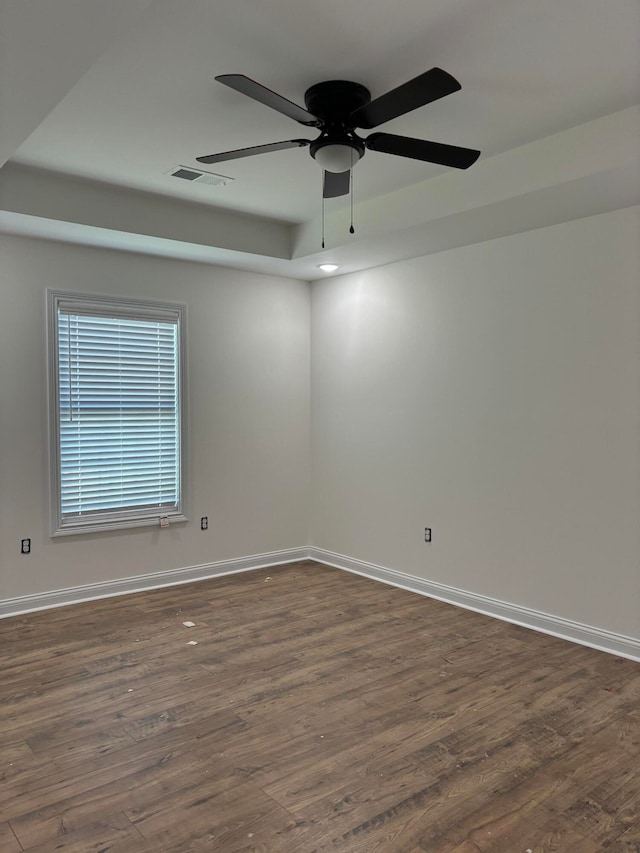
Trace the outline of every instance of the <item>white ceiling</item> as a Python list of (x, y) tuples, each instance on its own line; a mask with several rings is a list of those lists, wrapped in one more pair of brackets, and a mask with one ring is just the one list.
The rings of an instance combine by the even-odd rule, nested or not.
[[(385, 131), (482, 149), (482, 159), (467, 172), (455, 173), (457, 183), (497, 155), (627, 108), (640, 102), (640, 3), (636, 0), (396, 0), (325, 0), (320, 4), (297, 0), (138, 0), (137, 4), (98, 0), (3, 0), (5, 63), (1, 106), (5, 119), (18, 119), (34, 102), (41, 79), (52, 92), (60, 76), (57, 103), (43, 104), (41, 120), (14, 151), (7, 167), (34, 167), (249, 215), (302, 226), (317, 219), (321, 200), (321, 171), (303, 147), (206, 167), (236, 179), (225, 187), (194, 186), (164, 174), (177, 165), (195, 166), (198, 155), (315, 134), (283, 116), (213, 81), (218, 73), (244, 73), (301, 105), (306, 87), (325, 79), (350, 79), (368, 86), (374, 97), (437, 65), (461, 81), (463, 90), (383, 126)], [(355, 203), (388, 209), (388, 195), (427, 185), (450, 170), (370, 151), (354, 171)], [(330, 217), (349, 204), (348, 198), (328, 201)], [(394, 229), (381, 212), (380, 234)]]

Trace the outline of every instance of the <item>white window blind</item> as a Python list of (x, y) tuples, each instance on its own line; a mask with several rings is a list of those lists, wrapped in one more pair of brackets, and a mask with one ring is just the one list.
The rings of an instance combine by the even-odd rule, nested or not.
[(181, 453), (180, 312), (140, 307), (59, 299), (56, 306), (57, 486), (57, 527), (78, 532), (78, 528), (107, 526), (113, 522), (131, 522), (181, 514)]

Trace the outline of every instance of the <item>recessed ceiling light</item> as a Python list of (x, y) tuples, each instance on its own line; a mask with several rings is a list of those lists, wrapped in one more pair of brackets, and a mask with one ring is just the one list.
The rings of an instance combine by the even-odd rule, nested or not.
[(324, 272), (328, 273), (336, 271), (339, 267), (339, 265), (331, 263), (323, 263), (318, 265), (318, 268)]

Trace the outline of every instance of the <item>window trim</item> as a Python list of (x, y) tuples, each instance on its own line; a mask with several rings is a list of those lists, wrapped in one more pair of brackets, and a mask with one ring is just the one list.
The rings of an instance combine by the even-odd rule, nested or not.
[[(50, 492), (50, 536), (56, 537), (152, 526), (158, 526), (160, 517), (168, 517), (170, 524), (188, 521), (187, 500), (188, 429), (187, 406), (187, 353), (186, 336), (187, 310), (184, 304), (133, 299), (128, 297), (95, 295), (47, 288), (46, 292), (47, 306), (47, 406)], [(172, 512), (160, 514), (157, 510), (130, 510), (101, 519), (96, 517), (86, 520), (63, 521), (61, 506), (59, 437), (58, 308), (71, 304), (76, 311), (104, 315), (125, 314), (151, 320), (176, 320), (178, 325), (178, 372), (180, 461), (179, 494), (178, 508)]]

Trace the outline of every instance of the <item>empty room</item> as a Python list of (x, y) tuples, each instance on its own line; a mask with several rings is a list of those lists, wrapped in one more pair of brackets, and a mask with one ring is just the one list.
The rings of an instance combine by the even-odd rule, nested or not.
[(629, 853), (640, 851), (640, 7), (638, 0), (415, 0), (312, 3), (289, 0), (0, 0), (0, 852), (21, 853)]

